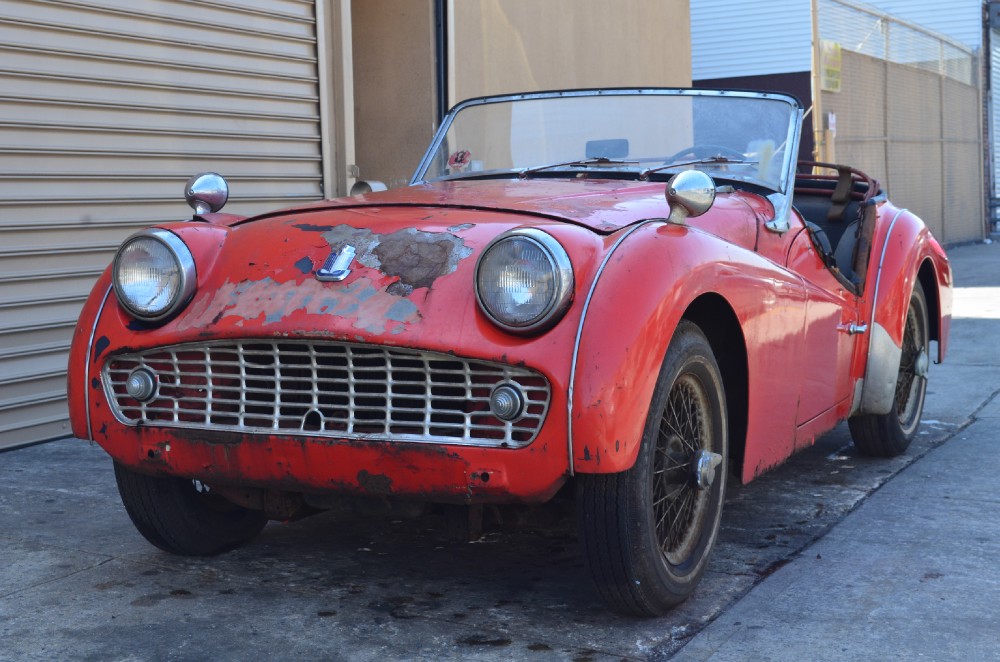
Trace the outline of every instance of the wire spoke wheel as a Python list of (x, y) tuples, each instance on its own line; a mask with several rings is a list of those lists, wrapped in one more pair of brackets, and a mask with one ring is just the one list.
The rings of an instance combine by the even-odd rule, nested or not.
[(671, 388), (658, 435), (653, 473), (653, 502), (656, 536), (660, 543), (660, 549), (669, 564), (678, 565), (690, 555), (697, 543), (697, 534), (705, 516), (709, 493), (698, 486), (693, 479), (694, 464), (701, 450), (711, 450), (711, 415), (709, 399), (704, 387), (692, 374), (681, 375)]
[(728, 450), (726, 403), (721, 373), (708, 340), (695, 324), (682, 320), (670, 343), (654, 389), (635, 465), (622, 473), (581, 475), (577, 479), (577, 516), (584, 556), (598, 592), (617, 611), (637, 615), (661, 615), (684, 600), (694, 591), (705, 570), (719, 530), (725, 490), (725, 460)]
[(892, 457), (905, 452), (918, 431), (926, 394), (929, 363), (929, 342), (930, 338), (927, 303), (922, 289), (918, 283), (912, 292), (903, 331), (899, 370), (895, 386), (892, 409), (886, 414), (864, 414), (851, 417), (848, 422), (854, 443), (860, 453), (869, 456)]
[(894, 399), (896, 412), (905, 435), (911, 434), (919, 423), (926, 387), (926, 375), (929, 361), (927, 351), (928, 342), (927, 333), (927, 320), (920, 317), (920, 312), (915, 306), (911, 305), (908, 312), (903, 341), (901, 360)]

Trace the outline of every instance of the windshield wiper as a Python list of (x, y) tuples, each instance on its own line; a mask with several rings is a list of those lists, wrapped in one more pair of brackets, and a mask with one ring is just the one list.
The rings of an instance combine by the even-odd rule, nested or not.
[(648, 180), (649, 175), (666, 170), (691, 165), (737, 164), (738, 165), (751, 165), (759, 163), (755, 160), (735, 159), (720, 155), (715, 156), (685, 161), (672, 162), (659, 166), (646, 169), (639, 173), (639, 179), (642, 181)]
[(612, 159), (605, 157), (595, 157), (592, 158), (545, 165), (522, 169), (518, 173), (519, 179), (525, 179), (530, 175), (542, 171), (562, 167), (610, 167), (624, 165), (638, 165), (639, 161)]

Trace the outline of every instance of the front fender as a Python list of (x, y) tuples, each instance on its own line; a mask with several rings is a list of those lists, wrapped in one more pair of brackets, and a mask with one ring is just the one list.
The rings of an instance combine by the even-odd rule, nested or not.
[(899, 210), (887, 204), (880, 213), (885, 220), (876, 235), (868, 282), (873, 284), (869, 301), (868, 319), (870, 328), (862, 389), (851, 414), (888, 414), (892, 409), (902, 350), (902, 345), (909, 303), (914, 287), (922, 286), (928, 305), (930, 337), (938, 342), (938, 363), (945, 357), (950, 329), (952, 298), (952, 274), (949, 262), (942, 248), (919, 218), (905, 210)]
[[(695, 302), (710, 294), (734, 312), (740, 326), (738, 332), (756, 347), (749, 366), (749, 384), (742, 385), (744, 394), (748, 386), (770, 396), (798, 391), (798, 383), (783, 376), (779, 367), (795, 353), (802, 326), (802, 287), (791, 275), (752, 252), (691, 227), (651, 222), (635, 228), (612, 254), (588, 298), (575, 353), (570, 396), (570, 431), (572, 470), (583, 473), (611, 473), (630, 469), (637, 456), (650, 401), (667, 348), (679, 321)], [(763, 419), (749, 420), (748, 438), (761, 438), (746, 458), (755, 465), (789, 454), (796, 408), (787, 406)]]

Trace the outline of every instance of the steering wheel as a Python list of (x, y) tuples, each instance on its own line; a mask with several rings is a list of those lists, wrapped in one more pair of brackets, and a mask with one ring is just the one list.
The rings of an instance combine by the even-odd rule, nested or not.
[(693, 160), (713, 157), (718, 156), (742, 160), (746, 158), (744, 154), (737, 150), (726, 146), (714, 144), (697, 144), (683, 149), (668, 157), (664, 163), (668, 165), (674, 162), (685, 160)]

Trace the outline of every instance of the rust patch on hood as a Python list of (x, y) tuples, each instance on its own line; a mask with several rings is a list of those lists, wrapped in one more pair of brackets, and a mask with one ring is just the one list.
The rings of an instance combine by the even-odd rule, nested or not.
[(395, 277), (399, 280), (387, 289), (388, 294), (406, 297), (418, 288), (431, 288), (436, 279), (455, 271), (459, 262), (473, 253), (472, 249), (466, 246), (462, 239), (452, 234), (427, 232), (409, 228), (385, 235), (378, 235), (367, 229), (340, 224), (324, 232), (322, 236), (331, 245), (331, 250), (338, 251), (349, 244), (355, 248), (357, 255), (356, 260), (363, 265), (380, 271), (388, 276)]

